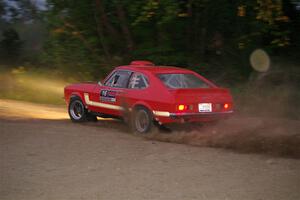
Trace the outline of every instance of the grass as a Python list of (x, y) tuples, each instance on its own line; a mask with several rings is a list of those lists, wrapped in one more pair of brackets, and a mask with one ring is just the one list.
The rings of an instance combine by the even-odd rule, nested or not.
[[(235, 109), (237, 112), (244, 113), (251, 116), (268, 116), (289, 118), (296, 119), (300, 119), (300, 91), (297, 85), (300, 72), (296, 65), (291, 72), (291, 70), (287, 71), (275, 70), (263, 77), (247, 83), (237, 83), (230, 88), (234, 98)], [(65, 78), (56, 71), (46, 70), (30, 70), (20, 67), (8, 70), (0, 66), (0, 98), (33, 102), (38, 103), (60, 105), (64, 104), (63, 95), (63, 88), (70, 83), (78, 81), (69, 78)]]
[(38, 103), (50, 104), (59, 105), (64, 104), (63, 95), (63, 90), (64, 86), (69, 82), (54, 76), (56, 75), (50, 72), (27, 71), (22, 67), (18, 67), (20, 68), (9, 70), (0, 69), (0, 83), (1, 81), (0, 90), (0, 98), (5, 99), (9, 99), (26, 101)]

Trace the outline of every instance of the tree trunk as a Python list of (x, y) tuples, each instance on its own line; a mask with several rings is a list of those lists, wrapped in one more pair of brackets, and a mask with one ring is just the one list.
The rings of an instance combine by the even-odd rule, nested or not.
[(105, 41), (103, 27), (103, 25), (100, 20), (99, 22), (98, 14), (96, 10), (94, 10), (94, 16), (96, 24), (98, 36), (99, 37), (102, 48), (107, 59), (110, 59), (111, 58), (110, 49), (106, 42)]
[(188, 22), (187, 26), (186, 27), (187, 30), (186, 41), (187, 48), (185, 48), (189, 51), (193, 51), (194, 44), (193, 29), (194, 31), (193, 17), (194, 19), (193, 12), (193, 0), (188, 0), (187, 5)]
[(113, 38), (118, 40), (119, 39), (119, 35), (117, 30), (113, 27), (106, 15), (104, 5), (102, 4), (102, 0), (95, 0), (96, 4), (96, 7), (99, 12), (100, 15), (100, 19), (104, 27), (106, 27), (108, 32)]
[(121, 5), (121, 1), (116, 1), (117, 14), (120, 21), (121, 28), (127, 43), (127, 47), (129, 51), (132, 51), (134, 48), (134, 42), (132, 38), (132, 35), (128, 26), (126, 15), (122, 3)]
[(201, 29), (200, 35), (200, 39), (199, 52), (202, 59), (203, 59), (205, 54), (207, 41), (206, 42), (207, 38), (207, 29), (203, 27)]

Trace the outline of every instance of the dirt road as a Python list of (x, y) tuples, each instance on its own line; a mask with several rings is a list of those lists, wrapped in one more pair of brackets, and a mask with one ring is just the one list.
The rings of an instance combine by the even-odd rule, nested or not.
[[(18, 111), (5, 118), (5, 113), (9, 113), (9, 105), (0, 101), (0, 108), (2, 115), (0, 122), (0, 200), (17, 200), (21, 199), (40, 200), (75, 200), (79, 199), (96, 200), (114, 200), (127, 199), (131, 200), (154, 199), (188, 200), (192, 199), (225, 200), (296, 200), (300, 199), (300, 160), (284, 158), (255, 154), (243, 154), (221, 149), (210, 148), (162, 142), (156, 140), (135, 136), (127, 132), (125, 126), (117, 121), (100, 121), (96, 123), (80, 124), (74, 124), (67, 120), (61, 119), (53, 120), (37, 119), (33, 116), (25, 117), (26, 110), (22, 113), (23, 119), (16, 119)], [(61, 113), (61, 108), (49, 109)], [(181, 133), (175, 133), (177, 139)]]

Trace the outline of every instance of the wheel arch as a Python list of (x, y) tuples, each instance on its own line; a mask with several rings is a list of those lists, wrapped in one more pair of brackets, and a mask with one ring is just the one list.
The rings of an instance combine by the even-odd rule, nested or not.
[(136, 103), (132, 105), (132, 110), (134, 110), (138, 108), (139, 107), (143, 107), (150, 111), (152, 113), (153, 113), (153, 109), (152, 108), (149, 104), (145, 102), (139, 101), (140, 102), (136, 102)]
[(86, 103), (84, 99), (83, 94), (82, 94), (79, 92), (72, 92), (69, 97), (69, 104), (73, 98), (80, 98), (80, 99), (86, 107)]

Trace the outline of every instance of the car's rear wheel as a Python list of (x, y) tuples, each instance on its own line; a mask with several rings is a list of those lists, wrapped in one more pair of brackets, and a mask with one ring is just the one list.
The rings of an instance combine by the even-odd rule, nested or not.
[(69, 104), (68, 111), (70, 118), (73, 122), (82, 122), (87, 121), (87, 111), (83, 103), (79, 97), (75, 97), (71, 99)]
[(131, 121), (132, 128), (134, 132), (142, 134), (145, 134), (150, 132), (153, 125), (153, 118), (149, 110), (143, 107), (139, 107), (134, 110), (134, 112)]

